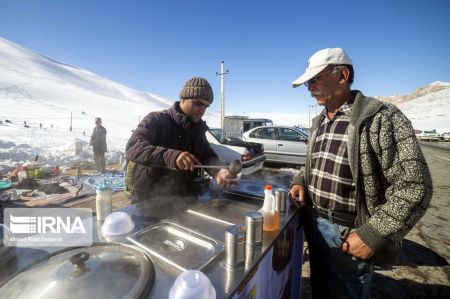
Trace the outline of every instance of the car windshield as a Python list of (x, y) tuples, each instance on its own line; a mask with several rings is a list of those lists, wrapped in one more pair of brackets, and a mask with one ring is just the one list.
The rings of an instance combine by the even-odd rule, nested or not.
[(212, 135), (219, 141), (221, 140), (222, 136), (222, 129), (211, 129), (209, 130)]

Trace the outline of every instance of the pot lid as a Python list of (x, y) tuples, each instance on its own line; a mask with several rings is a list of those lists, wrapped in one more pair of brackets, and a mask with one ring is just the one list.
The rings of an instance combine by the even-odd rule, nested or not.
[(156, 274), (151, 260), (139, 250), (131, 246), (123, 244), (105, 243), (103, 244), (96, 244), (90, 247), (83, 247), (59, 251), (25, 270), (11, 279), (0, 288), (0, 298), (111, 298), (140, 298), (151, 289)]
[(4, 238), (8, 236), (9, 236), (10, 232), (7, 226), (4, 225), (0, 223), (0, 265), (4, 264), (7, 262), (14, 256), (16, 247), (12, 246), (5, 246), (4, 243)]

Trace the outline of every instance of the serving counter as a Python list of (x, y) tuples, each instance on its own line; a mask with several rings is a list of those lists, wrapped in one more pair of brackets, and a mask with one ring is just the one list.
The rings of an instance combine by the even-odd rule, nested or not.
[[(263, 189), (264, 184), (252, 183), (254, 192), (250, 194), (236, 190), (236, 192), (223, 192), (214, 188), (205, 188), (195, 197), (180, 196), (161, 199), (164, 209), (159, 202), (158, 210), (153, 203), (143, 202), (133, 204), (120, 210), (130, 215), (135, 224), (134, 232), (126, 240), (130, 247), (137, 248), (148, 256), (152, 262), (153, 282), (136, 298), (147, 298), (151, 299), (168, 298), (168, 293), (176, 278), (186, 269), (197, 269), (207, 275), (215, 289), (217, 298), (299, 298), (301, 273), (303, 241), (303, 230), (301, 218), (298, 210), (287, 205), (286, 212), (280, 215), (280, 229), (273, 232), (263, 232), (262, 246), (246, 246), (245, 251), (245, 263), (239, 267), (230, 267), (225, 261), (224, 245), (225, 241), (225, 230), (229, 225), (236, 224), (245, 225), (245, 214), (249, 211), (256, 211), (262, 206), (263, 198), (257, 194)], [(0, 269), (0, 285), (4, 284), (17, 275), (48, 256), (56, 254), (62, 248), (17, 248), (15, 257)], [(94, 243), (106, 242), (100, 231), (101, 222), (94, 221)], [(28, 298), (26, 293), (24, 296), (19, 298)], [(40, 298), (33, 294), (32, 298)], [(3, 285), (0, 289), (1, 298)], [(261, 186), (259, 190), (254, 186)], [(48, 293), (44, 297), (49, 298)]]

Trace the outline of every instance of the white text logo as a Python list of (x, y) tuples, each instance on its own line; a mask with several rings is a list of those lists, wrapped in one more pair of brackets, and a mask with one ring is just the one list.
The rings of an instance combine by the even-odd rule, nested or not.
[(83, 225), (80, 217), (75, 217), (72, 221), (71, 217), (64, 217), (66, 218), (55, 216), (13, 216), (11, 213), (10, 218), (10, 229), (12, 233), (23, 233), (27, 234), (34, 233), (49, 233), (47, 232), (56, 233), (87, 233)]

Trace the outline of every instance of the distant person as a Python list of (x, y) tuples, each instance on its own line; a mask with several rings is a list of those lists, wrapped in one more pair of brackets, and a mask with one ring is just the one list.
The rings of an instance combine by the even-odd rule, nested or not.
[(42, 123), (39, 123), (40, 129), (42, 129)]
[(95, 122), (96, 126), (94, 127), (92, 135), (90, 141), (90, 143), (93, 147), (94, 156), (94, 160), (97, 172), (105, 173), (106, 169), (105, 168), (105, 153), (107, 150), (106, 136), (107, 132), (105, 128), (102, 125), (102, 121), (100, 117), (96, 117)]
[[(129, 160), (127, 178), (132, 181), (133, 188), (131, 197), (132, 201), (151, 201), (157, 205), (161, 196), (177, 196), (194, 195), (196, 191), (195, 179), (199, 176), (194, 166), (201, 164), (221, 164), (206, 138), (205, 133), (208, 129), (206, 123), (201, 119), (207, 109), (213, 101), (213, 90), (206, 79), (199, 77), (194, 77), (186, 82), (180, 93), (180, 99), (169, 109), (150, 113), (145, 117), (134, 131), (126, 146), (126, 159)], [(223, 187), (227, 185), (227, 178), (231, 177), (229, 169), (224, 168), (220, 169), (207, 169), (208, 173), (213, 177), (219, 185)], [(163, 201), (161, 200), (161, 208), (163, 208)], [(130, 165), (134, 165), (131, 170)]]
[(351, 89), (354, 77), (352, 61), (341, 48), (328, 48), (316, 52), (309, 60), (305, 72), (293, 83), (293, 87), (305, 85), (318, 104), (324, 106), (323, 111), (313, 119), (305, 166), (293, 180), (289, 193), (292, 203), (298, 207), (305, 205), (305, 234), (309, 249), (312, 293), (312, 298), (365, 298), (368, 294), (374, 264), (392, 264), (400, 254), (402, 239), (424, 214), (429, 205), (432, 195), (432, 181), (430, 172), (412, 128), (411, 123), (397, 107), (366, 96), (360, 91)]

